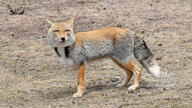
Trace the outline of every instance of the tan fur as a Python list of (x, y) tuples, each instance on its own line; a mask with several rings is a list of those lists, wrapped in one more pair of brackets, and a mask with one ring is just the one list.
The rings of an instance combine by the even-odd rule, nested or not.
[(101, 42), (105, 40), (112, 40), (116, 39), (121, 38), (124, 36), (125, 36), (125, 34), (129, 31), (126, 29), (114, 27), (110, 27), (112, 28), (108, 28), (97, 30), (85, 32), (79, 32), (75, 34), (76, 36), (76, 43), (80, 43), (83, 41), (81, 40), (86, 40), (98, 42)]
[(79, 67), (78, 70), (78, 86), (77, 93), (74, 94), (73, 97), (82, 97), (83, 93), (84, 93), (85, 85), (84, 80), (84, 76), (86, 65), (83, 65)]

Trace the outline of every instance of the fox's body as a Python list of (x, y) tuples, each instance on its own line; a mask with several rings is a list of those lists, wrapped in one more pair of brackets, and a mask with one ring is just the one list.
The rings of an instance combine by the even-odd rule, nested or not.
[(136, 75), (134, 84), (128, 90), (135, 90), (139, 85), (141, 70), (137, 68), (132, 60), (135, 56), (139, 61), (140, 63), (144, 65), (145, 68), (151, 72), (156, 76), (160, 75), (159, 74), (159, 68), (156, 64), (150, 51), (143, 40), (135, 35), (134, 32), (130, 31), (127, 29), (114, 27), (97, 30), (86, 32), (82, 32), (74, 33), (72, 28), (73, 18), (68, 21), (63, 23), (53, 23), (48, 21), (49, 26), (48, 39), (50, 44), (55, 50), (55, 51), (60, 58), (64, 64), (78, 67), (78, 89), (76, 94), (74, 94), (74, 97), (80, 97), (83, 95), (85, 87), (84, 84), (84, 71), (87, 63), (91, 61), (101, 59), (106, 57), (110, 58), (120, 67), (125, 70), (125, 74), (126, 78), (124, 79), (122, 83), (117, 85), (119, 87), (125, 86), (130, 79), (133, 73), (137, 74)]
[(104, 29), (87, 32), (79, 32), (75, 34), (75, 42), (73, 45), (69, 46), (69, 54), (67, 58), (66, 53), (62, 44), (57, 46), (59, 50), (58, 52), (63, 55), (61, 55), (61, 57), (63, 60), (64, 63), (65, 61), (65, 59), (69, 59), (70, 57), (73, 61), (73, 64), (77, 66), (81, 66), (80, 65), (93, 60), (106, 57), (112, 57), (119, 60), (117, 61), (120, 61), (125, 63), (129, 62), (129, 59), (133, 58), (133, 50), (132, 46), (134, 46), (134, 35), (129, 33), (129, 31), (125, 29), (117, 28), (106, 28), (108, 29)]

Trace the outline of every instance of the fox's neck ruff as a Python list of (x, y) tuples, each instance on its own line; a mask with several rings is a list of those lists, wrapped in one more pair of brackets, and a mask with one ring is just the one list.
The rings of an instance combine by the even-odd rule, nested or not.
[[(65, 58), (69, 58), (70, 57), (71, 47), (72, 46), (68, 46), (64, 47), (62, 52), (64, 52), (64, 54)], [(58, 47), (54, 47), (54, 50), (59, 57), (63, 56), (62, 55), (62, 54), (59, 53), (62, 51), (59, 51)]]
[(61, 55), (58, 51), (58, 48), (56, 47), (54, 47), (54, 50), (59, 57), (61, 57)]
[(70, 57), (70, 54), (71, 46), (66, 46), (68, 47), (64, 47), (64, 51), (65, 55), (66, 58)]

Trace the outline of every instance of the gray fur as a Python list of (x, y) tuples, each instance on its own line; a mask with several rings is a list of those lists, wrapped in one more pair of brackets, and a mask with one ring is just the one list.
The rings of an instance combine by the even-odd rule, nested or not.
[(148, 69), (150, 66), (154, 65), (153, 55), (147, 46), (144, 40), (138, 37), (135, 37), (134, 40), (134, 53), (135, 57), (139, 60), (140, 63)]
[(84, 52), (86, 56), (86, 60), (94, 59), (95, 58), (104, 57), (110, 55), (112, 51), (114, 48), (114, 46), (113, 46), (111, 41), (113, 40), (105, 40), (105, 41), (98, 44), (94, 43), (96, 42), (85, 41), (83, 45), (83, 48), (85, 52)]
[(123, 63), (128, 63), (130, 59), (134, 57), (133, 53), (134, 43), (134, 36), (130, 34), (127, 34), (126, 36), (120, 39), (113, 41), (115, 42), (113, 51), (112, 52), (112, 56), (113, 58), (118, 60), (119, 61)]
[(106, 40), (103, 42), (95, 44), (94, 41), (84, 41), (82, 47), (81, 46), (77, 46), (72, 49), (71, 50), (70, 57), (73, 58), (75, 64), (79, 66), (80, 65), (84, 64), (87, 61), (97, 58), (102, 58), (108, 56), (110, 56), (119, 61), (123, 63), (128, 63), (130, 59), (134, 57), (133, 55), (134, 43), (134, 38), (133, 36), (129, 36), (129, 34), (127, 34), (124, 38), (116, 40)]

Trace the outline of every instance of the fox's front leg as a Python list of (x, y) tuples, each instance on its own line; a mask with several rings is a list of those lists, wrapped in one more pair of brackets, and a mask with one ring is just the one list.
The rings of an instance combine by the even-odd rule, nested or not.
[(72, 96), (75, 97), (82, 97), (83, 93), (84, 95), (85, 87), (84, 80), (84, 76), (86, 65), (84, 64), (85, 65), (80, 65), (82, 66), (78, 67), (77, 73), (78, 71), (78, 85), (77, 92)]
[(132, 91), (137, 89), (139, 86), (140, 79), (141, 75), (141, 69), (140, 69), (137, 67), (136, 66), (132, 61), (129, 66), (127, 66), (130, 70), (131, 68), (131, 70), (135, 75), (134, 84), (127, 89), (131, 91)]

